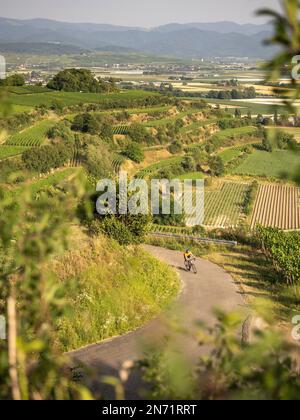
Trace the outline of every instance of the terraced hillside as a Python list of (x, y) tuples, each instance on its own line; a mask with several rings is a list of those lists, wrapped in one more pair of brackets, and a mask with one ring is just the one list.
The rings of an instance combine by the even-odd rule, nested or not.
[(56, 122), (49, 120), (45, 120), (21, 132), (11, 136), (6, 140), (5, 145), (10, 146), (34, 147), (37, 147), (42, 145), (46, 137), (48, 131)]

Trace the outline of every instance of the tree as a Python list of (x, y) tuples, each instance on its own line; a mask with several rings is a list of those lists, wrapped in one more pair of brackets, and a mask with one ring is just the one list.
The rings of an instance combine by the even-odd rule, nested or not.
[(210, 168), (211, 174), (212, 176), (216, 176), (220, 177), (224, 175), (225, 171), (224, 163), (220, 156), (211, 156), (209, 159), (208, 163)]
[(132, 139), (134, 142), (141, 143), (146, 142), (147, 139), (149, 134), (146, 128), (141, 124), (135, 123), (136, 124), (132, 124), (129, 128), (129, 135)]
[(112, 164), (111, 153), (108, 149), (107, 145), (103, 143), (94, 141), (95, 142), (89, 142), (84, 145), (81, 151), (81, 160), (84, 166), (90, 175), (97, 181), (103, 178), (108, 178), (114, 171)]
[(87, 113), (83, 113), (85, 114), (78, 114), (74, 119), (71, 128), (75, 131), (80, 131), (83, 133), (95, 134), (99, 134), (100, 132), (101, 127), (101, 123), (93, 114)]
[(241, 118), (242, 114), (241, 115), (241, 110), (237, 108), (235, 110), (235, 117), (237, 118)]
[(195, 169), (195, 160), (190, 156), (185, 156), (181, 164), (182, 167), (185, 172), (193, 172)]
[(174, 140), (176, 141), (172, 142), (168, 149), (171, 154), (177, 154), (182, 152), (183, 146), (182, 148), (182, 143), (178, 140)]
[(33, 171), (39, 172), (46, 173), (53, 169), (61, 167), (68, 163), (73, 156), (73, 147), (72, 143), (66, 142), (60, 144), (43, 146), (39, 148), (32, 148), (23, 152), (22, 159), (27, 169)]
[(106, 140), (112, 140), (114, 134), (112, 126), (110, 123), (104, 122), (101, 127), (100, 129), (100, 133), (99, 133), (102, 138)]
[(74, 139), (74, 133), (72, 132), (70, 123), (67, 121), (58, 122), (55, 126), (50, 128), (47, 133), (47, 137), (53, 140), (73, 141)]
[(0, 85), (5, 86), (24, 86), (25, 84), (25, 79), (23, 75), (17, 74), (13, 74), (15, 75), (10, 76), (3, 80), (0, 80)]
[[(293, 104), (295, 100), (299, 98), (300, 94), (299, 79), (299, 73), (296, 72), (297, 68), (291, 69), (291, 63), (296, 66), (297, 62), (296, 58), (300, 55), (300, 28), (299, 13), (300, 9), (299, 0), (283, 0), (282, 5), (282, 13), (269, 9), (263, 9), (258, 12), (258, 15), (271, 18), (273, 23), (274, 33), (266, 42), (269, 45), (276, 46), (278, 52), (265, 66), (268, 72), (268, 80), (276, 82), (283, 76), (288, 77), (290, 86), (291, 86), (290, 94), (285, 95), (291, 98), (291, 102), (285, 102), (286, 106), (289, 111), (294, 111)], [(300, 184), (300, 166), (293, 179)], [(276, 88), (274, 90), (275, 94), (279, 93)]]
[(75, 187), (70, 187), (70, 194), (60, 194), (56, 196), (44, 194), (37, 199), (29, 190), (0, 200), (0, 257), (1, 261), (0, 276), (0, 304), (7, 314), (9, 340), (0, 340), (0, 400), (49, 400), (90, 399), (91, 397), (87, 390), (73, 381), (66, 367), (70, 361), (58, 349), (52, 332), (57, 328), (59, 319), (67, 308), (65, 298), (66, 291), (64, 284), (58, 284), (49, 267), (49, 261), (59, 253), (67, 249), (68, 230), (66, 221), (75, 222), (74, 197), (80, 198)]
[(142, 148), (138, 143), (135, 142), (131, 142), (123, 152), (124, 156), (137, 163), (141, 163), (144, 160), (145, 156), (144, 152)]
[(82, 69), (67, 69), (60, 72), (48, 83), (47, 88), (55, 90), (69, 92), (84, 92), (99, 93), (115, 91), (116, 89), (114, 82), (110, 81), (97, 80), (94, 76), (90, 70)]
[(278, 114), (278, 110), (276, 107), (274, 114), (274, 125), (277, 126), (278, 124), (279, 117)]

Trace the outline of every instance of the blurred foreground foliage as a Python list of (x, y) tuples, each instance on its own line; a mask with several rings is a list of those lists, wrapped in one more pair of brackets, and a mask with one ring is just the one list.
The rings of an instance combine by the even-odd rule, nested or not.
[(57, 284), (47, 269), (47, 265), (53, 257), (65, 251), (68, 246), (68, 225), (75, 218), (74, 197), (81, 197), (84, 191), (79, 180), (74, 181), (68, 192), (56, 190), (56, 194), (45, 192), (36, 197), (26, 190), (15, 201), (15, 197), (1, 195), (0, 204), (0, 243), (1, 255), (0, 278), (0, 296), (1, 312), (6, 313), (8, 340), (0, 342), (0, 399), (30, 400), (63, 399), (90, 399), (91, 395), (86, 389), (73, 382), (66, 360), (58, 350), (54, 338), (54, 321), (65, 311), (64, 287)]
[[(204, 351), (205, 356), (201, 357), (197, 367), (188, 378), (186, 374), (189, 368), (188, 364), (177, 352), (158, 352), (140, 362), (144, 379), (149, 385), (150, 390), (147, 396), (148, 398), (162, 400), (166, 399), (219, 400), (300, 400), (300, 374), (291, 356), (293, 347), (272, 328), (254, 331), (254, 339), (251, 344), (241, 343), (241, 339), (237, 333), (242, 321), (241, 315), (237, 313), (225, 313), (217, 310), (218, 325), (210, 329), (200, 329), (198, 338), (201, 346), (205, 346)], [(207, 345), (211, 350), (207, 352)]]

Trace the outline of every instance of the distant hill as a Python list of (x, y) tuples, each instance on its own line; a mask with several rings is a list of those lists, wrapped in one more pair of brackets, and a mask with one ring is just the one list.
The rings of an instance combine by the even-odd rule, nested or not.
[(28, 54), (45, 55), (58, 55), (81, 54), (85, 52), (89, 52), (90, 51), (73, 45), (69, 45), (53, 43), (32, 43), (26, 42), (28, 43), (16, 42), (11, 42), (9, 43), (0, 43), (0, 53), (15, 53), (20, 54), (24, 53)]
[(109, 25), (105, 24), (71, 23), (60, 22), (43, 19), (23, 20), (0, 18), (0, 43), (7, 48), (14, 48), (16, 52), (21, 52), (21, 44), (27, 52), (31, 49), (37, 53), (43, 44), (47, 47), (45, 51), (49, 54), (56, 54), (67, 53), (73, 54), (83, 49), (90, 49), (107, 50), (139, 51), (144, 53), (185, 58), (233, 57), (241, 57), (264, 58), (270, 54), (262, 42), (269, 34), (269, 25), (254, 25), (250, 24), (242, 25), (232, 22), (205, 23), (171, 24), (149, 29)]
[(204, 31), (210, 31), (222, 33), (224, 34), (229, 33), (239, 33), (245, 35), (253, 35), (257, 34), (261, 32), (266, 32), (272, 30), (269, 24), (262, 25), (248, 24), (238, 24), (233, 22), (223, 21), (225, 22), (199, 23), (191, 23), (183, 24), (173, 23), (161, 26), (154, 28), (155, 31), (164, 32), (170, 32), (189, 29), (198, 29)]

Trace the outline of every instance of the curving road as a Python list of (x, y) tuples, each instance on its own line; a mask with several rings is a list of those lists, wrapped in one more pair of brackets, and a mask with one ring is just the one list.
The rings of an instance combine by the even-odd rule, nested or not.
[[(182, 283), (182, 291), (176, 302), (162, 315), (145, 326), (131, 333), (77, 350), (69, 354), (74, 361), (81, 362), (90, 368), (94, 376), (91, 383), (87, 384), (96, 392), (100, 392), (105, 399), (114, 399), (113, 389), (109, 386), (100, 385), (99, 376), (106, 375), (118, 376), (121, 365), (128, 360), (140, 360), (145, 353), (145, 348), (149, 352), (153, 346), (159, 346), (170, 351), (181, 353), (182, 357), (188, 361), (191, 367), (195, 365), (199, 356), (209, 350), (198, 346), (196, 335), (197, 331), (197, 322), (201, 321), (210, 326), (214, 326), (216, 321), (212, 310), (217, 307), (229, 311), (236, 310), (244, 306), (243, 298), (231, 276), (220, 267), (205, 260), (199, 259), (196, 264), (198, 271), (197, 275), (186, 272), (183, 268), (183, 257), (181, 253), (151, 246), (145, 246), (145, 249), (155, 257), (175, 268), (180, 276)], [(142, 383), (138, 373), (133, 373), (126, 385), (126, 399), (139, 399), (138, 389)]]

